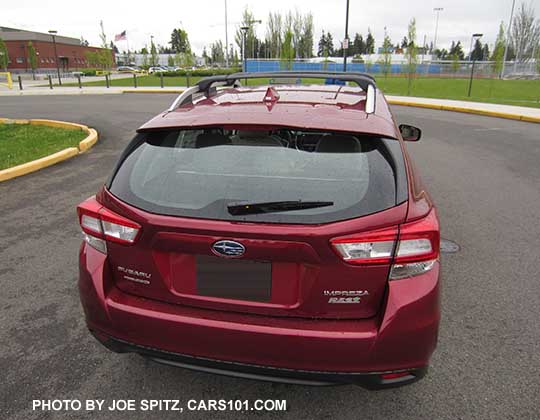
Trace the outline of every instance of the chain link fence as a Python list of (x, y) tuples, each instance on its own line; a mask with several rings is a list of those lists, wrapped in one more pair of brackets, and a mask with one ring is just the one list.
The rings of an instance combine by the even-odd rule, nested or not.
[[(246, 65), (247, 72), (264, 72), (288, 70), (303, 71), (343, 71), (343, 58), (336, 58), (327, 60), (311, 59), (304, 60), (300, 59), (289, 61), (274, 59), (248, 59)], [(418, 61), (414, 72), (416, 77), (466, 78), (471, 76), (473, 62), (469, 61)], [(386, 73), (391, 76), (404, 76), (409, 74), (409, 67), (406, 62), (392, 63), (388, 68), (379, 62), (366, 60), (360, 63), (354, 60), (347, 62), (347, 71), (369, 73), (376, 76)], [(519, 63), (509, 62), (505, 63), (503, 78), (517, 78), (540, 79), (540, 62), (531, 61), (526, 63)], [(501, 63), (482, 61), (475, 61), (474, 66), (474, 78), (498, 78), (501, 74)]]

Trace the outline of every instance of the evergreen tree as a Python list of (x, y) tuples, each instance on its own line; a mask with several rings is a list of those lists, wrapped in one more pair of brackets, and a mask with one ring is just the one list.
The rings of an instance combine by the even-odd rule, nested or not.
[(375, 51), (375, 41), (370, 29), (368, 27), (368, 34), (366, 38), (366, 44), (365, 42), (366, 47), (365, 52), (367, 54), (373, 54)]
[(365, 46), (363, 38), (359, 33), (356, 33), (354, 39), (352, 47), (352, 55), (360, 55), (365, 53)]
[(317, 55), (318, 57), (322, 57), (325, 56), (326, 46), (326, 36), (324, 31), (323, 29), (321, 37), (318, 44), (318, 48)]
[(181, 28), (177, 28), (172, 31), (171, 35), (171, 39), (169, 42), (173, 51), (181, 53), (191, 53), (191, 48), (188, 36), (187, 31)]
[(470, 60), (473, 61), (478, 61), (482, 60), (483, 54), (483, 50), (482, 45), (479, 39), (476, 39), (473, 49), (470, 54)]
[(489, 60), (490, 54), (489, 47), (487, 43), (485, 43), (482, 50), (482, 59), (480, 60), (484, 61)]

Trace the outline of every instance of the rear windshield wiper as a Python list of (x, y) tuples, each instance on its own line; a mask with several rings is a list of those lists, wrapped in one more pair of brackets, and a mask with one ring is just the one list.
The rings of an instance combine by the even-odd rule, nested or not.
[(321, 207), (332, 206), (334, 203), (330, 201), (302, 201), (298, 200), (296, 201), (285, 201), (269, 202), (253, 203), (234, 205), (230, 205), (227, 207), (230, 214), (236, 216), (252, 214), (258, 214), (276, 212), (290, 211), (315, 208)]

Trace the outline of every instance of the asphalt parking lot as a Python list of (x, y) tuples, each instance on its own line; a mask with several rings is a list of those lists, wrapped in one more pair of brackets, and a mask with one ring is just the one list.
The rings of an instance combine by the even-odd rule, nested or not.
[[(255, 413), (269, 418), (416, 419), (540, 419), (540, 221), (540, 125), (464, 114), (400, 107), (393, 108), (398, 121), (419, 126), (424, 130), (421, 142), (408, 144), (410, 152), (438, 206), (443, 237), (457, 242), (461, 248), (459, 253), (443, 255), (443, 316), (438, 347), (428, 377), (412, 386), (372, 393), (353, 386), (311, 387), (266, 383), (193, 372), (154, 364), (134, 355), (116, 355), (102, 348), (86, 331), (77, 291), (78, 262), (77, 257), (81, 237), (75, 211), (76, 204), (96, 192), (108, 175), (119, 154), (138, 126), (170, 104), (174, 95), (126, 94), (122, 95), (38, 96), (0, 98), (0, 116), (61, 119), (86, 124), (99, 130), (100, 142), (88, 153), (33, 174), (0, 184), (0, 402), (1, 418), (12, 419), (93, 417), (114, 418), (112, 413), (32, 412), (32, 399), (216, 399), (287, 399), (287, 412)], [(166, 412), (153, 412), (155, 418), (239, 418), (239, 412)], [(153, 413), (114, 413), (119, 418), (151, 418)]]

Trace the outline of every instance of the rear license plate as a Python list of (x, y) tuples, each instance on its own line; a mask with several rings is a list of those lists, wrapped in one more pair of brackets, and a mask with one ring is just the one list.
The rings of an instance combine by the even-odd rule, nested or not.
[(270, 301), (271, 295), (272, 273), (272, 263), (266, 262), (238, 259), (227, 259), (218, 257), (199, 255), (196, 259), (197, 290), (199, 295), (213, 297), (241, 300), (264, 302)]

